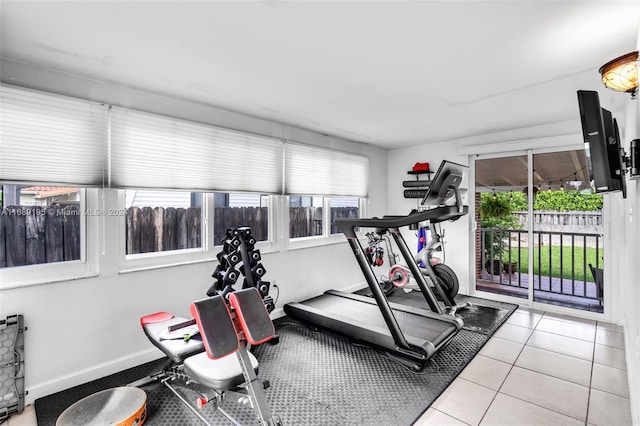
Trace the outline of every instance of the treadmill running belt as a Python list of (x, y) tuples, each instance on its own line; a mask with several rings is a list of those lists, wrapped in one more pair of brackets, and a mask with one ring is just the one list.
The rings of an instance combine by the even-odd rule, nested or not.
[(285, 311), (290, 317), (344, 334), (358, 340), (380, 347), (396, 356), (405, 357), (422, 364), (455, 335), (457, 331), (462, 327), (462, 323), (451, 317), (438, 316), (430, 311), (399, 305), (391, 304), (392, 310), (398, 324), (411, 348), (410, 352), (398, 348), (378, 307), (370, 298), (332, 290), (313, 298), (300, 303), (290, 303), (285, 306)]

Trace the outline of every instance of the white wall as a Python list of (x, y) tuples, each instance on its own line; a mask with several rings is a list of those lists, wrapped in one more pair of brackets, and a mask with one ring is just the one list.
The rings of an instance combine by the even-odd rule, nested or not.
[[(388, 151), (388, 168), (389, 180), (387, 189), (389, 202), (387, 214), (406, 215), (413, 209), (418, 208), (418, 199), (404, 199), (402, 181), (407, 180), (414, 180), (416, 176), (407, 174), (412, 168), (416, 162), (428, 162), (432, 171), (436, 171), (442, 160), (447, 160), (468, 166), (468, 157), (457, 154), (457, 148), (455, 143), (442, 143), (438, 144), (411, 147)], [(469, 214), (453, 222), (443, 222), (442, 227), (445, 232), (445, 247), (446, 263), (456, 271), (467, 271), (469, 262), (468, 254), (470, 241)], [(416, 232), (405, 227), (400, 230), (410, 249), (417, 250), (417, 239)], [(468, 294), (469, 284), (468, 273), (458, 273), (459, 284), (461, 293)]]
[[(635, 180), (628, 180), (628, 197), (624, 206), (621, 220), (624, 224), (626, 239), (624, 249), (624, 255), (620, 256), (626, 261), (622, 267), (624, 274), (619, 294), (623, 302), (622, 307), (623, 322), (625, 329), (625, 339), (626, 355), (633, 425), (640, 425), (640, 260), (640, 179)], [(640, 99), (627, 101), (626, 108), (624, 132), (625, 148), (629, 154), (629, 142), (634, 139), (640, 139)], [(640, 51), (640, 30), (639, 28), (637, 47)]]
[[(162, 310), (187, 317), (190, 302), (203, 297), (212, 282), (211, 274), (215, 267), (215, 261), (119, 274), (119, 227), (116, 217), (106, 217), (105, 241), (100, 241), (99, 273), (96, 277), (11, 289), (0, 290), (0, 315), (23, 314), (28, 330), (25, 334), (26, 403), (47, 395), (163, 356), (145, 337), (139, 325), (140, 316)], [(6, 83), (188, 119), (219, 126), (367, 155), (370, 161), (370, 186), (368, 211), (376, 216), (386, 211), (387, 151), (367, 145), (343, 140), (202, 105), (141, 92), (129, 88), (3, 60), (0, 75), (20, 75), (18, 79)], [(286, 302), (302, 300), (331, 288), (348, 289), (363, 284), (363, 277), (345, 241), (324, 246), (262, 254), (267, 273), (265, 279), (276, 282), (280, 290), (276, 314)], [(115, 203), (118, 193), (114, 190), (104, 190), (107, 203)]]
[[(621, 300), (621, 307), (625, 332), (625, 340), (628, 374), (630, 390), (630, 399), (632, 403), (632, 416), (634, 425), (640, 425), (640, 261), (640, 179), (638, 180), (628, 180), (628, 197), (622, 211), (620, 220), (624, 223), (626, 240), (619, 253), (623, 263), (621, 269), (623, 277), (619, 282), (620, 286), (618, 293)], [(629, 105), (629, 121), (625, 127), (627, 136), (624, 140), (640, 139), (640, 101), (636, 100), (635, 103)]]

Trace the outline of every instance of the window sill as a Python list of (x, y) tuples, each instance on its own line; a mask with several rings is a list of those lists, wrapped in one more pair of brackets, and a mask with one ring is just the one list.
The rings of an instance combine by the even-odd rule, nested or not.
[(288, 247), (289, 250), (294, 250), (301, 249), (310, 248), (343, 243), (347, 241), (343, 234), (333, 234), (328, 237), (316, 236), (318, 237), (306, 237), (294, 239), (289, 240)]
[(120, 269), (118, 272), (120, 274), (125, 274), (155, 270), (169, 268), (192, 265), (197, 264), (211, 262), (216, 261), (215, 256), (211, 258), (200, 259), (189, 261), (177, 261), (164, 263), (160, 264), (139, 266), (132, 266)]
[[(131, 255), (131, 258), (124, 260), (118, 274), (124, 274), (190, 265), (211, 262), (217, 262), (216, 254), (222, 251), (222, 246), (216, 246), (211, 250), (206, 251), (202, 250), (193, 250), (183, 251), (180, 253), (170, 252), (148, 253), (136, 255)], [(269, 242), (258, 242), (255, 247), (263, 254), (275, 252), (273, 245)]]
[(54, 277), (39, 277), (29, 278), (22, 280), (15, 280), (5, 279), (4, 274), (0, 273), (0, 283), (0, 292), (6, 290), (10, 290), (28, 287), (52, 284), (58, 283), (98, 277), (100, 275), (96, 272), (88, 272), (84, 273), (61, 275)]

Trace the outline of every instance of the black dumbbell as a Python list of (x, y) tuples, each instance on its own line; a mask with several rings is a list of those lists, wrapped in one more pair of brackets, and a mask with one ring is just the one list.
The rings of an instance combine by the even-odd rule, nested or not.
[(259, 262), (261, 259), (261, 254), (259, 250), (254, 250), (250, 252), (249, 256), (252, 264), (255, 264), (255, 262)]
[(225, 240), (223, 244), (223, 250), (225, 254), (228, 254), (234, 252), (241, 244), (241, 240), (236, 236), (233, 237), (233, 238)]
[(220, 271), (216, 277), (217, 278), (222, 282), (226, 284), (234, 284), (237, 280), (240, 275), (240, 274), (236, 269), (232, 268), (229, 268), (223, 271)]
[(266, 270), (262, 264), (260, 262), (251, 268), (252, 277), (253, 275), (254, 279), (254, 280), (258, 281), (260, 278), (266, 274)]
[(223, 267), (233, 267), (239, 263), (242, 260), (240, 254), (236, 251), (228, 254), (225, 254), (221, 257), (220, 262)]
[(268, 296), (263, 298), (263, 302), (265, 306), (265, 307), (269, 313), (273, 311), (275, 308), (275, 304), (273, 300), (270, 296)]
[(249, 248), (249, 245), (252, 249), (256, 242), (257, 242), (256, 239), (250, 234), (246, 236), (245, 241), (246, 244)]
[(258, 281), (256, 286), (260, 294), (263, 298), (268, 296), (270, 287), (270, 282), (262, 281)]
[(217, 265), (213, 273), (212, 272), (212, 277), (217, 278), (220, 273), (221, 270), (224, 270), (221, 267), (221, 265)]

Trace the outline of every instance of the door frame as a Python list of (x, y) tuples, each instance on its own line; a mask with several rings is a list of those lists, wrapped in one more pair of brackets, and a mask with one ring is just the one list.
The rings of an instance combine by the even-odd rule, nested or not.
[[(528, 285), (528, 299), (482, 291), (476, 288), (477, 279), (476, 270), (476, 244), (475, 233), (479, 224), (475, 221), (476, 213), (475, 202), (469, 204), (470, 232), (470, 240), (474, 242), (469, 245), (469, 269), (470, 295), (478, 297), (512, 303), (544, 311), (603, 321), (610, 320), (611, 293), (606, 285), (604, 286), (603, 313), (592, 312), (534, 301), (534, 285)], [(469, 154), (469, 188), (473, 185), (474, 201), (475, 201), (475, 177), (476, 161), (487, 159), (502, 158), (527, 155), (528, 194), (533, 193), (533, 155), (584, 149), (582, 144), (573, 144), (551, 147), (531, 148), (524, 150), (497, 150), (493, 152), (485, 151), (481, 154)], [(603, 265), (605, 272), (604, 281), (608, 281), (607, 266), (611, 250), (610, 239), (608, 235), (608, 227), (604, 220), (603, 241), (604, 256)], [(529, 272), (529, 283), (533, 283), (533, 250), (529, 250), (528, 256)], [(529, 241), (533, 241), (533, 220), (528, 220), (527, 232)], [(533, 197), (528, 197), (528, 214), (531, 218), (533, 214)], [(603, 215), (606, 215), (608, 198), (605, 194), (604, 200)]]

